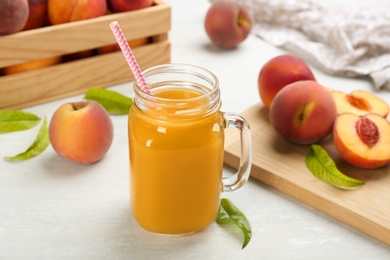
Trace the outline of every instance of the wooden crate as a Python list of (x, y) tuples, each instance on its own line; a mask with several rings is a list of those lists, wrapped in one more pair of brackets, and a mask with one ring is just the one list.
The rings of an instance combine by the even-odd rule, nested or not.
[[(171, 24), (171, 9), (169, 5), (162, 1), (157, 0), (153, 6), (139, 10), (107, 15), (97, 18), (41, 28), (17, 33), (0, 37), (0, 68), (35, 60), (46, 58), (66, 55), (82, 51), (94, 49), (116, 43), (109, 24), (114, 21), (118, 21), (127, 39), (132, 40), (147, 37), (151, 40), (146, 44), (133, 48), (133, 51), (142, 70), (155, 65), (170, 62), (170, 45), (168, 34)], [(112, 53), (96, 55), (90, 57), (62, 63), (48, 67), (7, 75), (0, 76), (0, 109), (21, 108), (81, 93), (92, 87), (105, 87), (133, 80), (133, 75), (120, 50)]]

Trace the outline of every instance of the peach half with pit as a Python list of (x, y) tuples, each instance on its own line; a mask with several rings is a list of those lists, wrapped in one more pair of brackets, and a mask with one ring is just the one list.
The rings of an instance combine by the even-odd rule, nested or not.
[(368, 114), (360, 116), (350, 113), (343, 113), (345, 114), (338, 115), (334, 125), (333, 134), (334, 143), (341, 157), (352, 165), (361, 168), (372, 169), (382, 167), (390, 162), (390, 122), (378, 114)]
[(386, 117), (389, 112), (389, 105), (383, 100), (381, 98), (370, 92), (362, 90), (357, 90), (350, 92), (352, 93), (347, 94), (341, 91), (336, 90), (332, 90), (331, 92), (334, 99), (336, 103), (338, 114), (347, 113), (351, 113), (359, 116), (368, 114), (369, 113), (373, 113), (381, 115), (382, 117)]
[(277, 132), (286, 139), (297, 144), (310, 144), (315, 143), (325, 138), (331, 133), (335, 119), (337, 115), (336, 106), (330, 91), (315, 81), (308, 80), (306, 81), (297, 81), (286, 86), (277, 93), (272, 103), (269, 111), (270, 121)]

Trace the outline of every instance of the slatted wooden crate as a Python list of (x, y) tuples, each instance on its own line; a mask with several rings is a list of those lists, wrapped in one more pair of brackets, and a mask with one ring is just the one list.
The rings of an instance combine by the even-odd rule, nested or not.
[[(170, 62), (170, 44), (168, 35), (171, 25), (171, 7), (163, 1), (156, 0), (153, 6), (139, 10), (107, 15), (92, 19), (45, 27), (4, 36), (0, 36), (0, 68), (40, 59), (67, 55), (88, 50), (94, 50), (98, 48), (117, 43), (110, 29), (110, 22), (118, 21), (127, 39), (132, 40), (148, 37), (149, 41), (141, 46), (134, 47), (133, 51), (142, 70), (155, 65)], [(81, 93), (92, 87), (106, 87), (133, 80), (133, 76), (121, 52), (117, 51), (111, 53), (95, 55), (38, 69), (7, 75), (0, 75), (0, 109), (21, 108)]]

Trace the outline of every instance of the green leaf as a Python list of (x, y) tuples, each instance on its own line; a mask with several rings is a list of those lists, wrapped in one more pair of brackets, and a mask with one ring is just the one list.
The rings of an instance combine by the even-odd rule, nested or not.
[(39, 117), (31, 113), (26, 112), (19, 110), (3, 110), (1, 111), (0, 112), (0, 133), (6, 133), (24, 130), (29, 129), (35, 126), (39, 123), (40, 119)]
[(35, 140), (28, 149), (24, 152), (14, 156), (10, 157), (6, 157), (3, 159), (10, 161), (17, 161), (29, 159), (34, 157), (40, 154), (41, 153), (49, 146), (50, 142), (47, 123), (45, 117), (44, 120), (39, 131), (37, 136)]
[(93, 100), (99, 103), (111, 114), (118, 114), (116, 115), (124, 114), (128, 114), (130, 109), (132, 105), (132, 99), (121, 94), (115, 91), (109, 90), (102, 88), (92, 88), (87, 91), (85, 95), (85, 99), (89, 100)]
[(341, 188), (355, 188), (364, 184), (364, 182), (360, 180), (349, 177), (340, 172), (337, 168), (333, 160), (329, 156), (325, 149), (324, 149), (319, 145), (313, 144), (307, 153), (305, 158), (307, 166), (314, 176), (319, 179), (331, 185)]
[(246, 217), (229, 199), (223, 198), (221, 200), (221, 204), (219, 214), (217, 220), (218, 223), (225, 224), (234, 224), (242, 230), (244, 236), (244, 240), (243, 244), (242, 249), (244, 249), (250, 241), (252, 234), (252, 232), (250, 224)]

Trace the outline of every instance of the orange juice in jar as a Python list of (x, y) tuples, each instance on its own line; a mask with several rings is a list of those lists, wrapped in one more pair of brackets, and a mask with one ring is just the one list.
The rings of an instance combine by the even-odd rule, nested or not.
[[(146, 230), (162, 234), (179, 235), (193, 233), (206, 227), (216, 220), (219, 208), (221, 190), (233, 190), (241, 186), (248, 178), (251, 164), (250, 147), (251, 149), (249, 127), (243, 118), (235, 114), (227, 114), (220, 111), (221, 103), (217, 78), (210, 72), (202, 68), (190, 65), (178, 64), (168, 64), (154, 67), (143, 72), (151, 91), (151, 95), (144, 92), (135, 83), (134, 88), (135, 94), (129, 118), (130, 167), (131, 165), (130, 184), (132, 209), (137, 222)], [(244, 143), (242, 154), (243, 165), (235, 176), (228, 179), (222, 178), (224, 146), (224, 131), (225, 127), (235, 127), (239, 129)]]

